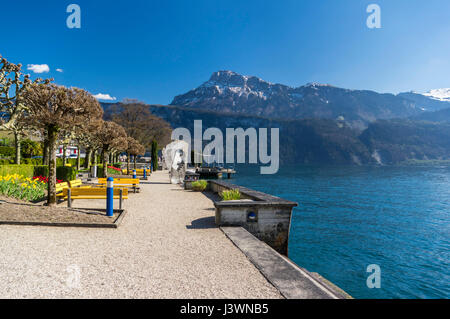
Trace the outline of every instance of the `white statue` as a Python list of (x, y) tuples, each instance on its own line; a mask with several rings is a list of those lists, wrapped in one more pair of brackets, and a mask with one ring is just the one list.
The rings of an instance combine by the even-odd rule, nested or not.
[(178, 184), (183, 183), (187, 166), (188, 160), (189, 144), (181, 140), (176, 140), (166, 146), (162, 151), (165, 167), (169, 169), (169, 174), (171, 184)]

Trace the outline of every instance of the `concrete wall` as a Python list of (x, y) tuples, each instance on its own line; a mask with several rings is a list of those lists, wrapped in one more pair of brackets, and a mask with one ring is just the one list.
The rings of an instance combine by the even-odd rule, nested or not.
[(288, 255), (288, 246), (289, 234), (292, 211), (293, 207), (297, 206), (297, 203), (289, 201), (263, 193), (221, 181), (210, 181), (210, 190), (217, 193), (225, 190), (237, 188), (241, 191), (242, 200), (224, 202), (220, 201), (214, 203), (216, 210), (216, 224), (219, 226), (240, 226), (244, 228), (259, 239), (265, 242), (273, 248), (284, 255)]

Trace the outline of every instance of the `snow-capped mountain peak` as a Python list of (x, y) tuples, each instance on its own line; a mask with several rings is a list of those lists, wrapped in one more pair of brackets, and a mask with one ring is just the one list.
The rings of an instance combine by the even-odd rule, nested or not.
[(431, 90), (427, 92), (422, 94), (422, 95), (438, 100), (443, 101), (450, 102), (450, 88), (440, 88), (442, 89), (437, 89)]

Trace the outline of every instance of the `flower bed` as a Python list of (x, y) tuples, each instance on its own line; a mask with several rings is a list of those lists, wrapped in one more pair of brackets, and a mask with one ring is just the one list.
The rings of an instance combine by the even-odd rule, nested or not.
[(123, 171), (121, 169), (114, 166), (108, 166), (108, 169), (115, 170), (113, 171), (121, 173)]
[(13, 174), (12, 175), (0, 176), (0, 194), (11, 197), (23, 200), (32, 201), (42, 200), (45, 196), (45, 192), (47, 187), (46, 183), (37, 179), (26, 178), (23, 175)]

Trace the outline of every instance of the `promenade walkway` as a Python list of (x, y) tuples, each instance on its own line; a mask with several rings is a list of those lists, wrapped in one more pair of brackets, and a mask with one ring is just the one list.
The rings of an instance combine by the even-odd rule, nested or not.
[[(210, 199), (200, 193), (184, 191), (179, 186), (168, 184), (167, 172), (156, 171), (148, 181), (141, 184), (141, 193), (131, 195), (124, 205), (128, 212), (119, 229), (97, 229), (40, 227), (0, 226), (0, 298), (282, 298), (278, 292), (214, 224), (214, 207)], [(73, 207), (105, 207), (104, 201), (88, 201), (76, 200)]]

